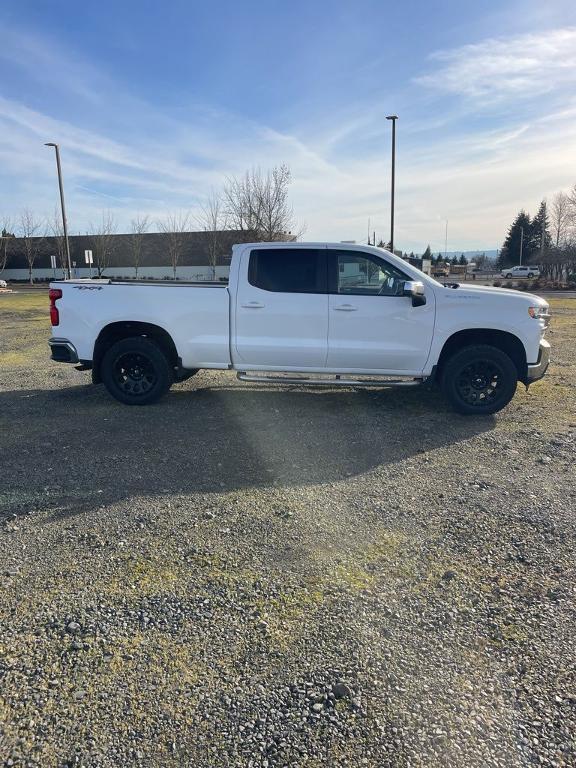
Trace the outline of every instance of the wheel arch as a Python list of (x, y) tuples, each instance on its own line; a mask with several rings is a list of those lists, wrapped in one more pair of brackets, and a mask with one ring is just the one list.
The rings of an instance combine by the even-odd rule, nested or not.
[(467, 346), (481, 344), (486, 344), (496, 347), (508, 355), (514, 363), (518, 373), (518, 380), (525, 382), (527, 375), (527, 357), (524, 345), (520, 338), (511, 332), (486, 328), (463, 329), (451, 335), (445, 342), (440, 354), (437, 366), (437, 376), (441, 377), (443, 367), (450, 356), (459, 350)]
[(169, 333), (159, 325), (136, 321), (118, 321), (107, 325), (101, 329), (94, 346), (92, 366), (92, 379), (94, 383), (100, 383), (101, 379), (100, 366), (105, 353), (110, 346), (120, 340), (136, 336), (142, 336), (154, 340), (163, 351), (171, 365), (175, 368), (180, 368), (181, 364), (174, 341)]

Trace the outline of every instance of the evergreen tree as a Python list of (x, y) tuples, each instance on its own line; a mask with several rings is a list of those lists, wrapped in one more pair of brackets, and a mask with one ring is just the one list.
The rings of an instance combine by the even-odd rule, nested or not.
[(537, 215), (533, 219), (531, 223), (530, 234), (530, 252), (533, 257), (537, 259), (540, 254), (548, 250), (551, 246), (552, 240), (549, 230), (549, 222), (547, 210), (547, 205), (544, 199), (540, 205)]
[(462, 253), (458, 261), (459, 264), (463, 266), (465, 266), (468, 262), (468, 261), (463, 253)]
[(433, 257), (431, 251), (430, 245), (427, 245), (425, 251), (422, 256), (423, 259), (429, 259), (433, 262)]
[(457, 265), (459, 262), (459, 260), (457, 256), (455, 254), (451, 259), (447, 260), (453, 265)]
[(510, 227), (497, 261), (497, 269), (503, 269), (509, 266), (518, 265), (520, 262), (520, 250), (522, 241), (522, 264), (527, 263), (531, 255), (531, 222), (529, 214), (521, 210)]

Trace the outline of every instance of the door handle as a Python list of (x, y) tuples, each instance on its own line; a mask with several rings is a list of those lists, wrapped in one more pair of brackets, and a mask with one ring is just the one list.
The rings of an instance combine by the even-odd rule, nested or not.
[(343, 305), (338, 305), (332, 308), (336, 311), (357, 311), (357, 307), (350, 304), (341, 304)]
[(245, 308), (249, 308), (256, 309), (263, 308), (266, 306), (265, 305), (259, 302), (255, 301), (245, 303), (241, 304), (241, 307)]

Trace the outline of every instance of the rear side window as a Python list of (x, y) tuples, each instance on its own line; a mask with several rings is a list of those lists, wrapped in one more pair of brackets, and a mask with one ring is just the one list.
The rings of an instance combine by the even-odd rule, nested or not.
[(271, 248), (269, 249), (257, 249), (251, 252), (248, 273), (248, 283), (265, 291), (293, 293), (326, 293), (326, 267), (325, 254), (318, 249), (298, 248)]

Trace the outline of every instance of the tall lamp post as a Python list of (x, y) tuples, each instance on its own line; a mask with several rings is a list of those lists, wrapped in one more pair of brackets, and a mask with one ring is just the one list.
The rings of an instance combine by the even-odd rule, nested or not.
[(72, 278), (70, 251), (67, 228), (67, 222), (66, 218), (64, 197), (63, 184), (59, 148), (58, 144), (50, 142), (51, 143), (45, 143), (46, 146), (55, 148), (60, 197), (63, 229), (67, 261), (67, 267), (68, 279)]
[(396, 139), (396, 121), (399, 117), (396, 115), (390, 115), (385, 118), (392, 121), (392, 153), (391, 176), (391, 217), (390, 248), (392, 253), (394, 253), (394, 224), (395, 202), (395, 161)]

